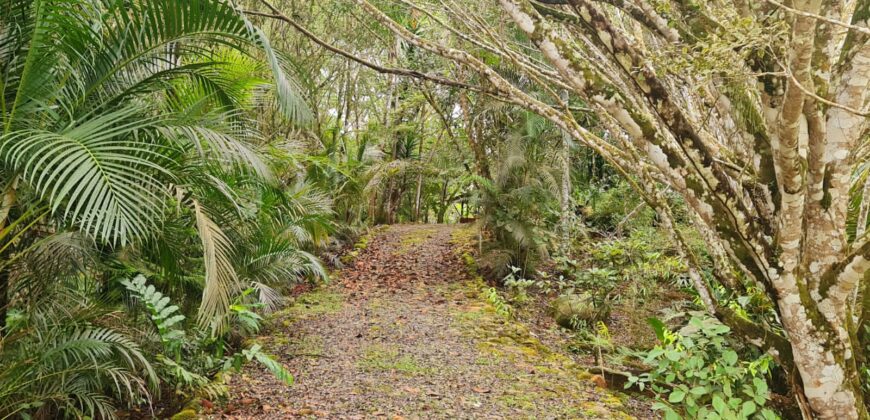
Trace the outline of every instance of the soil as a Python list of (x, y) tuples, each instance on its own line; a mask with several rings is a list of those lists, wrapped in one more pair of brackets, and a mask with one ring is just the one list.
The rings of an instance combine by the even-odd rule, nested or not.
[(475, 274), (468, 244), (473, 234), (468, 227), (437, 225), (400, 225), (377, 231), (329, 284), (297, 296), (291, 305), (271, 317), (267, 328), (256, 340), (294, 374), (295, 384), (287, 386), (253, 363), (227, 379), (231, 397), (225, 404), (205, 409), (211, 418), (250, 419), (307, 418), (353, 419), (374, 418), (401, 419), (495, 419), (632, 418), (631, 400), (623, 394), (602, 387), (602, 380), (579, 367), (564, 348), (564, 342), (541, 335), (501, 310), (497, 297), (490, 296), (488, 286)]

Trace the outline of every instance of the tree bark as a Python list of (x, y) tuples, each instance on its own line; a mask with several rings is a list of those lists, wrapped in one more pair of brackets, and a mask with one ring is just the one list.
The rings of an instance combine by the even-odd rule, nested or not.
[[(571, 227), (573, 212), (571, 206), (571, 152), (570, 148), (571, 134), (563, 130), (561, 132), (561, 153), (560, 155), (562, 175), (561, 179), (560, 200), (561, 207), (560, 222), (561, 237), (560, 244), (560, 251), (563, 255), (567, 255), (569, 251), (571, 243)], [(569, 99), (567, 91), (563, 91), (562, 96), (563, 100), (567, 106)]]
[(866, 230), (868, 219), (868, 214), (870, 214), (870, 176), (868, 176), (864, 183), (862, 190), (862, 200), (856, 224), (856, 238), (859, 238), (863, 236)]

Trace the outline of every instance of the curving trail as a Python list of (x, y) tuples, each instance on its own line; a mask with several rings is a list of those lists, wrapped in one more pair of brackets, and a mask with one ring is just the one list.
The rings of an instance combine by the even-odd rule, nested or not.
[(291, 306), (275, 315), (259, 341), (293, 371), (297, 383), (288, 388), (253, 364), (229, 380), (231, 400), (212, 415), (216, 418), (251, 419), (311, 418), (347, 419), (380, 418), (394, 419), (597, 418), (629, 418), (619, 398), (606, 389), (599, 388), (567, 356), (542, 344), (522, 325), (498, 314), (483, 296), (481, 281), (472, 279), (458, 253), (471, 236), (461, 227), (438, 225), (398, 225), (379, 232), (350, 265), (339, 273), (330, 286), (299, 296)]

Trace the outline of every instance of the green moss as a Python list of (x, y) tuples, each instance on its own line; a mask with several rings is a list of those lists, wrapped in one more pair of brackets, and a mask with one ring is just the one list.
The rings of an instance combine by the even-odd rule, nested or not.
[(339, 312), (343, 309), (345, 302), (344, 296), (339, 292), (322, 287), (301, 295), (288, 307), (278, 312), (274, 315), (274, 319), (280, 321), (285, 327), (289, 327), (292, 323), (298, 320), (323, 315), (333, 314)]
[(378, 297), (372, 297), (367, 303), (367, 307), (370, 311), (375, 312), (379, 311), (381, 309), (387, 308), (383, 299)]
[(195, 410), (191, 409), (186, 409), (177, 413), (171, 417), (171, 420), (187, 420), (198, 419), (199, 417)]
[(340, 257), (340, 261), (344, 264), (348, 264), (354, 260), (358, 255), (359, 251), (355, 250), (350, 252)]
[[(552, 350), (531, 334), (528, 328), (517, 321), (500, 316), (483, 292), (483, 283), (476, 279), (455, 285), (452, 293), (471, 293), (471, 303), (450, 309), (452, 324), (462, 335), (476, 342), (476, 348), (480, 354), (474, 363), (481, 365), (494, 366), (505, 364), (513, 368), (504, 371), (496, 368), (495, 377), (513, 384), (510, 390), (496, 398), (496, 403), (507, 408), (521, 410), (530, 410), (543, 401), (559, 401), (562, 408), (558, 413), (551, 413), (561, 418), (629, 418), (623, 412), (623, 405), (619, 398), (607, 391), (595, 390), (590, 382), (591, 374), (578, 365), (568, 356)], [(595, 402), (584, 402), (576, 396), (593, 394)]]
[(374, 237), (384, 229), (381, 227), (376, 227), (378, 228), (373, 228), (359, 238), (353, 247), (353, 250), (342, 256), (340, 260), (343, 264), (347, 264), (351, 262), (364, 250), (368, 248), (369, 244)]
[(419, 361), (408, 355), (401, 355), (398, 349), (379, 345), (369, 347), (364, 350), (362, 358), (357, 363), (357, 367), (365, 371), (395, 371), (411, 375), (424, 375), (433, 372), (431, 368), (423, 365)]
[(427, 241), (432, 235), (438, 232), (438, 228), (434, 227), (429, 228), (415, 229), (406, 233), (400, 240), (398, 248), (396, 252), (397, 255), (402, 255), (416, 248)]
[(461, 250), (470, 246), (472, 247), (477, 239), (478, 232), (474, 225), (468, 225), (454, 230), (451, 234), (451, 243), (456, 246), (457, 250)]
[(476, 358), (474, 362), (476, 365), (483, 366), (494, 366), (498, 364), (499, 363), (497, 359), (495, 358), (488, 357), (484, 356), (481, 356)]
[(324, 351), (324, 341), (321, 336), (313, 335), (307, 335), (292, 344), (292, 348), (291, 352), (299, 355), (318, 356), (323, 355)]
[(534, 401), (537, 399), (535, 395), (531, 394), (519, 394), (517, 395), (505, 395), (498, 397), (497, 401), (504, 405), (504, 406), (526, 410), (534, 409), (535, 405)]
[(483, 316), (483, 313), (480, 311), (470, 311), (466, 312), (462, 311), (454, 314), (455, 319), (458, 323), (463, 325), (474, 324), (478, 322)]

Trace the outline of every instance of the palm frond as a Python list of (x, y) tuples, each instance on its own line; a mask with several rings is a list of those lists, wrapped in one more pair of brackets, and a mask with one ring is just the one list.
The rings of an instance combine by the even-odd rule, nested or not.
[(0, 374), (0, 415), (9, 416), (27, 412), (37, 407), (47, 406), (84, 416), (107, 418), (115, 418), (116, 410), (105, 390), (119, 400), (132, 403), (150, 398), (146, 386), (155, 389), (158, 382), (156, 374), (137, 345), (125, 336), (109, 329), (89, 326), (77, 326), (68, 319), (65, 326), (42, 326), (27, 334), (15, 335), (3, 342), (4, 350), (0, 364), (5, 367)]
[(278, 55), (272, 47), (270, 41), (261, 30), (253, 25), (247, 18), (243, 12), (239, 11), (238, 15), (243, 19), (249, 35), (256, 45), (260, 46), (265, 54), (271, 68), (275, 82), (276, 92), (279, 108), (283, 111), (284, 115), (292, 121), (302, 124), (308, 123), (312, 118), (311, 112), (304, 100), (299, 93), (301, 89), (289, 75), (284, 70), (281, 60)]
[(233, 293), (239, 290), (239, 283), (232, 260), (234, 246), (230, 240), (217, 224), (212, 220), (201, 206), (198, 201), (192, 200), (196, 220), (196, 224), (202, 244), (205, 267), (205, 285), (198, 314), (198, 322), (202, 327), (211, 326), (213, 331), (219, 331), (223, 326), (223, 318), (231, 302)]
[[(260, 155), (248, 141), (252, 136), (239, 124), (216, 124), (212, 125), (198, 117), (195, 121), (179, 121), (162, 127), (161, 132), (181, 147), (197, 151), (199, 158), (208, 163), (220, 162), (230, 165), (234, 164), (243, 169), (252, 171), (262, 178), (269, 180), (274, 179), (271, 170)], [(224, 114), (224, 118), (229, 118), (228, 114)], [(223, 121), (231, 121), (230, 118)]]
[(170, 163), (160, 154), (157, 146), (147, 138), (147, 130), (155, 125), (155, 119), (135, 119), (140, 113), (135, 106), (101, 115), (56, 133), (40, 129), (14, 131), (0, 138), (0, 157), (7, 165), (21, 172), (23, 176), (51, 205), (51, 209), (56, 212), (63, 208), (62, 216), (71, 220), (91, 236), (122, 244), (129, 242), (132, 237), (147, 235), (155, 226), (160, 217), (165, 194), (161, 188), (160, 175), (168, 176)]

